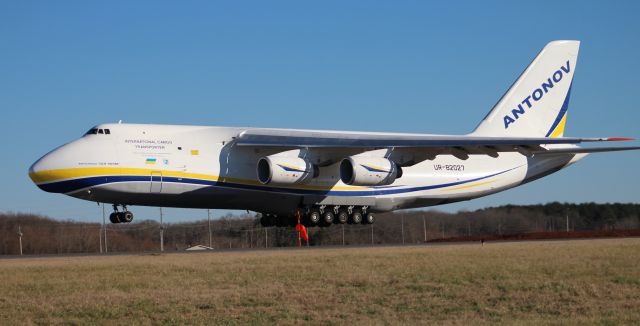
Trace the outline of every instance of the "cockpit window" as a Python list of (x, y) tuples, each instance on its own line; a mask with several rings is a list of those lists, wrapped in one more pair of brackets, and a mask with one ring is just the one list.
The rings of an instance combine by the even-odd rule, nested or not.
[(104, 134), (110, 135), (110, 129), (103, 129), (93, 128), (89, 130), (84, 134), (87, 135)]

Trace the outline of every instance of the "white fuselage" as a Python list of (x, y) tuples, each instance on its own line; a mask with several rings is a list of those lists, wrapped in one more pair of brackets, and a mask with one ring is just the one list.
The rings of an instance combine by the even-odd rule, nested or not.
[[(436, 205), (476, 198), (511, 188), (554, 172), (582, 158), (584, 154), (570, 154), (529, 157), (516, 152), (500, 153), (499, 158), (482, 155), (470, 155), (465, 159), (449, 154), (441, 154), (404, 167), (402, 176), (389, 185), (379, 186), (354, 186), (344, 184), (340, 178), (339, 161), (321, 166), (318, 175), (304, 184), (275, 185), (259, 183), (255, 167), (260, 158), (277, 153), (294, 157), (310, 155), (306, 149), (258, 148), (234, 146), (235, 137), (246, 128), (126, 124), (105, 124), (94, 128), (110, 132), (89, 134), (56, 149), (41, 158), (30, 168), (30, 176), (41, 189), (92, 201), (119, 204), (169, 207), (243, 209), (278, 214), (291, 214), (304, 205), (366, 206), (372, 211), (383, 211)], [(386, 149), (372, 149), (347, 155), (373, 157), (389, 155)]]

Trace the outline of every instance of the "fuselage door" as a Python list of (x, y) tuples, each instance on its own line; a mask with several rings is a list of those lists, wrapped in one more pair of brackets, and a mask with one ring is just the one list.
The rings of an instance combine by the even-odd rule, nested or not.
[(160, 171), (152, 171), (151, 173), (150, 192), (153, 193), (161, 193), (162, 189), (162, 172)]

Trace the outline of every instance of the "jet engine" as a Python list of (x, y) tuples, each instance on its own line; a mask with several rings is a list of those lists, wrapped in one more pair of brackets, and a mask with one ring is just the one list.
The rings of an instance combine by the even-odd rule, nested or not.
[(396, 163), (386, 158), (356, 157), (348, 157), (343, 159), (340, 165), (340, 174), (342, 182), (348, 185), (363, 186), (376, 186), (392, 184), (396, 179), (402, 177), (402, 170)]
[(317, 166), (304, 159), (296, 157), (286, 157), (274, 155), (261, 158), (258, 162), (257, 167), (257, 172), (258, 180), (263, 184), (280, 184), (284, 185), (293, 184), (303, 184), (318, 176), (319, 170)]

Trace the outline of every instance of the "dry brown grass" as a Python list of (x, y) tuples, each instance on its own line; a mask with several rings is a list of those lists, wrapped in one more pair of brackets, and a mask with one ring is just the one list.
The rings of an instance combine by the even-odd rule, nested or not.
[(617, 239), (611, 240), (511, 243), (472, 245), (301, 250), (126, 256), (52, 258), (0, 260), (0, 324), (297, 324), (309, 322), (313, 324), (484, 324), (503, 323), (529, 324), (638, 323), (640, 319), (640, 239)]

